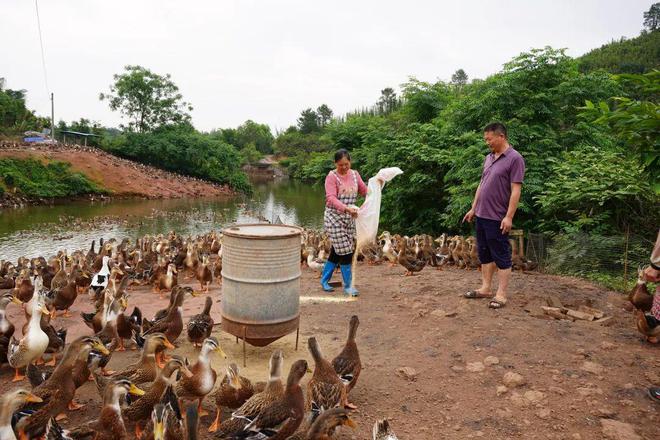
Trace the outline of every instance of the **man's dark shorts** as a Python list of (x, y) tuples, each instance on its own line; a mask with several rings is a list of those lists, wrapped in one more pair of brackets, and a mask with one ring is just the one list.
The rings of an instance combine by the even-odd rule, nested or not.
[(481, 263), (485, 265), (494, 261), (498, 269), (508, 269), (512, 267), (511, 252), (511, 247), (508, 233), (504, 235), (500, 229), (501, 221), (487, 219), (476, 217), (476, 234), (478, 254)]

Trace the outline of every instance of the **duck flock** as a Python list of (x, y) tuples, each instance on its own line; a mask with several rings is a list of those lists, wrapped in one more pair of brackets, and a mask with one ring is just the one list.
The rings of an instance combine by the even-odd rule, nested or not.
[[(92, 242), (89, 250), (63, 251), (52, 257), (20, 258), (16, 261), (0, 261), (0, 365), (9, 364), (15, 375), (0, 400), (0, 440), (27, 439), (194, 439), (200, 437), (226, 439), (329, 439), (343, 427), (356, 427), (350, 413), (355, 407), (347, 398), (360, 377), (361, 365), (356, 339), (359, 320), (357, 316), (350, 318), (347, 342), (334, 358), (325, 358), (314, 336), (307, 341), (314, 363), (312, 370), (305, 360), (295, 361), (287, 374), (283, 370), (283, 353), (277, 349), (270, 357), (268, 379), (263, 382), (254, 382), (241, 375), (237, 364), (229, 363), (221, 379), (210, 364), (213, 353), (226, 357), (217, 339), (211, 335), (214, 323), (210, 313), (213, 301), (207, 290), (213, 281), (221, 282), (222, 258), (222, 234), (213, 232), (195, 237), (181, 237), (171, 232), (161, 235), (141, 237), (132, 243), (129, 239)], [(101, 410), (93, 419), (63, 430), (61, 421), (68, 413), (82, 407), (75, 401), (76, 389), (93, 380), (102, 404)], [(151, 317), (144, 317), (138, 306), (128, 309), (132, 286), (149, 286), (163, 298), (169, 295), (169, 305)], [(67, 328), (55, 328), (53, 319), (59, 315), (71, 317), (70, 308), (83, 297), (89, 297), (79, 318), (89, 327), (89, 334), (67, 342)], [(301, 246), (301, 260), (313, 268), (329, 242), (320, 232), (304, 231)], [(390, 250), (399, 254), (397, 261), (405, 261), (407, 239), (383, 236), (388, 247), (367, 258), (371, 265), (388, 257)], [(139, 360), (114, 372), (107, 368), (113, 354), (128, 348), (141, 351)], [(207, 294), (204, 308), (185, 323), (182, 316), (183, 304), (187, 297)], [(198, 358), (191, 361), (173, 352), (184, 338), (199, 349)], [(373, 428), (373, 439), (396, 440), (387, 420), (378, 420)], [(26, 320), (19, 337), (7, 313), (8, 306), (24, 310)], [(199, 419), (206, 414), (202, 404), (205, 399), (216, 405), (214, 422), (207, 428), (200, 426)], [(196, 277), (200, 289), (180, 285), (177, 276), (184, 273)], [(232, 409), (231, 417), (221, 420), (224, 408)], [(300, 381), (308, 372), (311, 376), (303, 390)]]

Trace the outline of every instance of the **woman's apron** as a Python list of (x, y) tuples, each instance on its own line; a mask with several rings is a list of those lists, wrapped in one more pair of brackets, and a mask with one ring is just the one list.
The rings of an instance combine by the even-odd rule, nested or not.
[[(336, 255), (346, 255), (353, 252), (356, 232), (355, 221), (348, 212), (341, 212), (331, 207), (326, 207), (324, 215), (324, 228), (330, 239)], [(356, 174), (353, 170), (349, 170), (352, 177), (352, 184), (345, 185), (334, 170), (332, 172), (338, 183), (338, 200), (347, 206), (353, 205), (357, 202), (358, 194), (358, 183)]]

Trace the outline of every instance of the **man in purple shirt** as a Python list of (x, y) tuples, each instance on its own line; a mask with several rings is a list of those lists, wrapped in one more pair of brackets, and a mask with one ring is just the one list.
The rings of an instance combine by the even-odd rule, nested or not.
[[(503, 124), (496, 122), (484, 127), (484, 139), (491, 152), (485, 159), (480, 183), (476, 191), (472, 206), (462, 221), (470, 222), (476, 218), (476, 231), (478, 254), (481, 264), (482, 284), (479, 289), (467, 291), (465, 298), (490, 298), (489, 307), (499, 309), (507, 303), (507, 290), (512, 266), (509, 234), (520, 197), (525, 170), (524, 158), (508, 143), (506, 129)], [(498, 288), (495, 294), (492, 293), (491, 286), (496, 266), (498, 270)]]

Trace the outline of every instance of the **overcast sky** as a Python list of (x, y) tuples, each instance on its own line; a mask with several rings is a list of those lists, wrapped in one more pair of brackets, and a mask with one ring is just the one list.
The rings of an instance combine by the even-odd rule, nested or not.
[[(193, 103), (193, 124), (200, 130), (236, 126), (248, 119), (269, 124), (274, 131), (293, 124), (302, 109), (327, 103), (337, 115), (376, 102), (382, 89), (389, 86), (397, 88), (411, 75), (425, 81), (448, 80), (456, 69), (463, 68), (471, 78), (483, 78), (501, 69), (503, 63), (525, 50), (547, 46), (568, 48), (569, 55), (577, 56), (620, 36), (635, 37), (642, 28), (643, 14), (654, 2), (649, 0), (470, 0), (466, 1), (376, 0), (215, 0), (211, 1), (131, 0), (39, 0), (39, 6), (49, 89), (55, 93), (56, 120), (94, 119), (107, 126), (118, 126), (121, 118), (98, 99), (99, 92), (107, 92), (113, 74), (121, 72), (124, 65), (137, 64), (161, 74), (170, 73), (187, 101)], [(42, 66), (34, 0), (0, 0), (0, 76), (6, 79), (8, 88), (28, 90), (28, 105), (42, 115), (51, 114)]]

